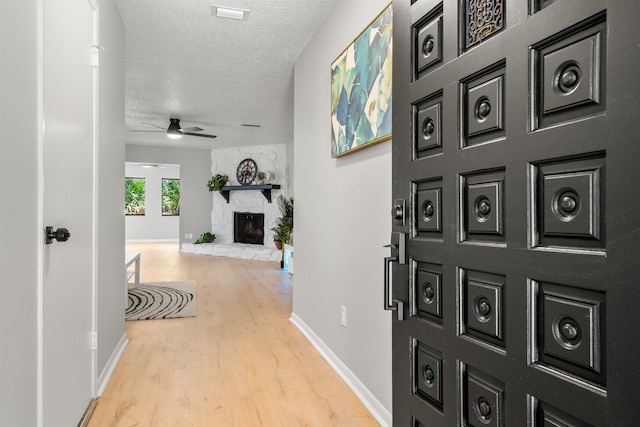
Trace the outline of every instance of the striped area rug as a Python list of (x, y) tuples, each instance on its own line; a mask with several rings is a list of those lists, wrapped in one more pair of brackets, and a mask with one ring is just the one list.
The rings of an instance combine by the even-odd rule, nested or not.
[(144, 283), (128, 288), (128, 305), (125, 312), (125, 320), (140, 320), (161, 319), (181, 317), (192, 317), (196, 315), (196, 295), (197, 285), (195, 281), (183, 281), (179, 282), (168, 282)]

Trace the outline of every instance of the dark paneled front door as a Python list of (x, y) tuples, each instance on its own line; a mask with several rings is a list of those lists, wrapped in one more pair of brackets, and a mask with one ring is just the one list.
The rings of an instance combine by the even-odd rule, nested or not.
[(636, 126), (640, 119), (640, 38), (636, 29), (640, 16), (637, 1), (575, 0), (404, 0), (394, 2), (394, 97), (393, 156), (394, 242), (406, 235), (406, 264), (393, 264), (391, 300), (399, 301), (400, 321), (394, 315), (393, 338), (394, 380), (394, 426), (632, 426), (638, 411), (635, 400), (640, 388), (640, 287), (638, 283), (640, 219), (639, 142)]

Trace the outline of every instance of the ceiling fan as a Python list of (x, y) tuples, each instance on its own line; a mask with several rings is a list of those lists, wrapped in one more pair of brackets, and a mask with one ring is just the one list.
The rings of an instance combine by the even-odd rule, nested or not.
[(131, 130), (134, 132), (166, 132), (168, 137), (174, 139), (178, 139), (185, 135), (212, 138), (216, 138), (218, 135), (203, 134), (194, 132), (199, 132), (205, 130), (199, 127), (181, 128), (180, 123), (180, 119), (170, 118), (170, 124), (166, 130), (162, 127), (151, 124), (145, 123), (143, 124), (151, 126), (164, 130), (162, 131)]

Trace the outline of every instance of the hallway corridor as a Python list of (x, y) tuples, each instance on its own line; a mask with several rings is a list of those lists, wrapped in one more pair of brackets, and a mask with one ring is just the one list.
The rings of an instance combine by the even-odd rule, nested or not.
[(178, 243), (127, 244), (127, 251), (139, 251), (141, 255), (141, 282), (194, 280), (198, 283), (196, 317), (186, 318), (127, 322), (126, 329), (130, 342), (93, 414), (89, 427), (134, 426), (372, 426), (379, 425), (349, 388), (295, 326), (288, 320), (291, 314), (292, 284), (291, 276), (279, 269), (277, 263), (259, 262), (238, 259), (177, 253)]

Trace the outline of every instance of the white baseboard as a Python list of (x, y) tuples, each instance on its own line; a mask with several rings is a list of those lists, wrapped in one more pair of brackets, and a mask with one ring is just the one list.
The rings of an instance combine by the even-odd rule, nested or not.
[(390, 427), (392, 424), (392, 415), (375, 397), (357, 377), (331, 350), (313, 331), (301, 318), (294, 313), (291, 314), (290, 320), (306, 337), (351, 389), (371, 413), (374, 418), (384, 427)]
[(116, 366), (129, 342), (128, 335), (124, 333), (114, 350), (101, 374), (98, 377), (96, 381), (95, 396), (97, 398), (103, 394)]

